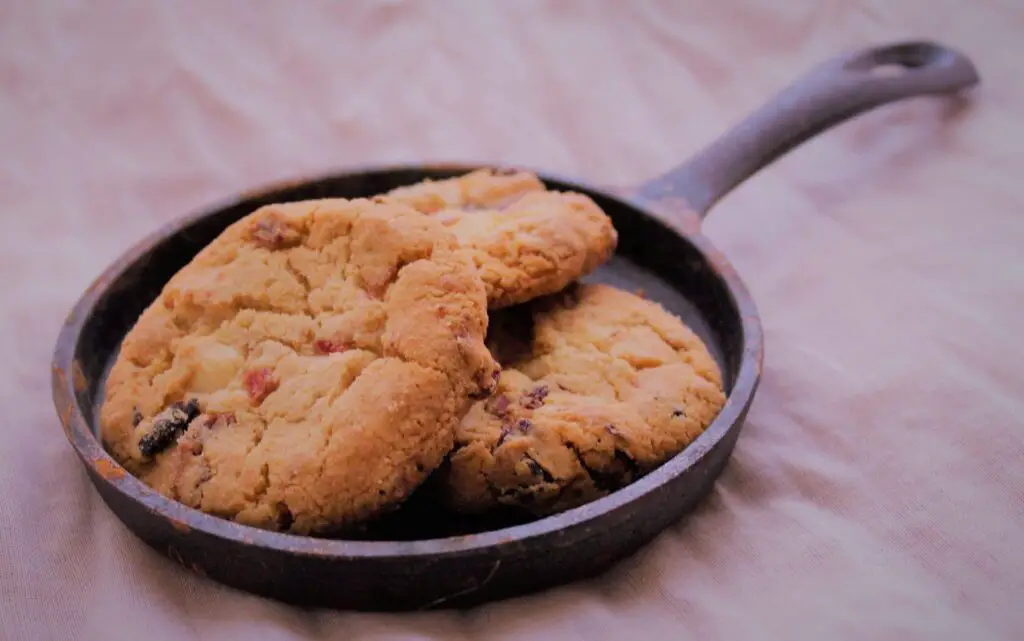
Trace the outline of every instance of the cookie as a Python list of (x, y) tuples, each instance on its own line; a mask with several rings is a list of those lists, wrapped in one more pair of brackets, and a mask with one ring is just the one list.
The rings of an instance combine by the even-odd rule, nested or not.
[(457, 430), (455, 449), (430, 485), (444, 504), (462, 513), (479, 513), (502, 507), (542, 517), (590, 502), (628, 484), (680, 452), (706, 429), (725, 403), (720, 369), (700, 339), (677, 318), (653, 302), (603, 284), (574, 285), (564, 292), (492, 315), (488, 345), (504, 367), (495, 395), (473, 405)]
[(100, 419), (104, 443), (115, 458), (157, 492), (204, 512), (260, 528), (303, 534), (343, 531), (397, 505), (436, 468), (453, 445), (453, 432), (474, 398), (484, 398), (494, 387), (500, 370), (483, 343), (487, 325), (486, 293), (478, 274), (441, 222), (402, 205), (334, 199), (265, 206), (232, 225), (178, 272), (128, 333), (107, 380)]
[(534, 174), (527, 172), (498, 173), (490, 170), (479, 170), (453, 179), (423, 182), (393, 190), (385, 195), (386, 199), (403, 203), (439, 218), (470, 252), (487, 289), (490, 309), (499, 309), (559, 291), (572, 282), (592, 272), (613, 255), (618, 238), (610, 219), (592, 199), (581, 193), (549, 191)]
[(424, 213), (436, 213), (446, 209), (475, 210), (501, 210), (528, 194), (547, 191), (545, 185), (534, 173), (524, 171), (480, 169), (450, 179), (436, 180), (428, 179), (416, 184), (399, 187), (387, 193), (388, 197), (413, 207)]

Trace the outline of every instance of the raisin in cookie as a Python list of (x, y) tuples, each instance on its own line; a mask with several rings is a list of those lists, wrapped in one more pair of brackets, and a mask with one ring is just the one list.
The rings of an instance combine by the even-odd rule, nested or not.
[(492, 315), (488, 345), (504, 367), (495, 395), (474, 405), (456, 431), (456, 448), (431, 485), (447, 505), (460, 512), (477, 513), (502, 505), (540, 516), (562, 511), (595, 499), (624, 486), (681, 451), (706, 429), (725, 403), (720, 370), (700, 339), (677, 318), (656, 304), (608, 285), (575, 285), (561, 293)]
[(591, 198), (579, 193), (548, 191), (534, 174), (527, 172), (497, 173), (490, 170), (479, 170), (453, 179), (423, 182), (393, 190), (385, 195), (386, 199), (410, 205), (443, 221), (469, 251), (487, 287), (489, 307), (498, 309), (559, 291), (572, 282), (590, 273), (611, 256), (617, 244), (617, 234), (610, 219)]
[(265, 206), (232, 225), (177, 273), (127, 335), (107, 381), (101, 419), (103, 439), (114, 457), (159, 493), (207, 513), (258, 527), (304, 534), (342, 531), (398, 504), (438, 466), (451, 448), (454, 429), (474, 399), (486, 397), (494, 387), (500, 370), (483, 343), (487, 325), (486, 294), (482, 281), (441, 222), (402, 205), (333, 199)]

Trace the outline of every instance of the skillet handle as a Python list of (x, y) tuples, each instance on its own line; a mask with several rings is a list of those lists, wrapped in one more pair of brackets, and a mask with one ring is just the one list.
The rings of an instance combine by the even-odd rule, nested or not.
[(979, 83), (979, 76), (972, 62), (962, 54), (939, 44), (925, 41), (910, 41), (872, 48), (836, 57), (811, 70), (733, 128), (683, 164), (639, 187), (633, 194), (640, 200), (652, 203), (663, 201), (666, 207), (679, 208), (681, 198), (687, 207), (702, 218), (715, 203), (742, 182), (799, 144), (840, 123), (884, 104), (915, 96), (952, 93)]

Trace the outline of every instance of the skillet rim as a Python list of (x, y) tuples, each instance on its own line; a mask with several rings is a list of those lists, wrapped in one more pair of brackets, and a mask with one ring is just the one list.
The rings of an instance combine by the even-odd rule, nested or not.
[[(739, 315), (742, 343), (739, 367), (724, 407), (704, 432), (694, 442), (653, 471), (621, 489), (579, 507), (519, 525), (465, 535), (404, 541), (373, 541), (330, 539), (276, 532), (236, 523), (193, 509), (155, 492), (126, 470), (106, 452), (77, 401), (77, 391), (85, 382), (75, 357), (84, 327), (115, 280), (129, 267), (143, 259), (163, 240), (218, 212), (278, 192), (326, 181), (412, 172), (429, 175), (458, 174), (480, 169), (511, 169), (510, 164), (461, 162), (457, 163), (402, 163), (346, 167), (293, 179), (279, 180), (213, 203), (164, 224), (129, 247), (100, 273), (79, 297), (60, 328), (51, 363), (51, 383), (54, 404), (63, 430), (94, 484), (101, 481), (154, 516), (161, 517), (181, 532), (196, 531), (232, 544), (264, 548), (288, 555), (338, 559), (406, 559), (466, 556), (504, 545), (545, 538), (569, 530), (586, 532), (586, 528), (683, 475), (741, 423), (752, 402), (759, 383), (763, 361), (763, 332), (755, 304), (740, 276), (726, 258), (701, 232), (691, 217), (671, 204), (647, 201), (633, 196), (639, 189), (622, 190), (596, 187), (554, 173), (517, 165), (513, 168), (533, 172), (543, 181), (615, 201), (639, 214), (653, 219), (693, 245), (714, 274), (722, 281)], [(134, 535), (137, 529), (111, 510)]]

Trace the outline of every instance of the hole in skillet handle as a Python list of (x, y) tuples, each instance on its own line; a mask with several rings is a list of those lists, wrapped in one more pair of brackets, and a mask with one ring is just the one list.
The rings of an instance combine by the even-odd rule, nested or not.
[[(927, 80), (933, 82), (944, 77), (948, 85), (947, 90), (957, 87), (971, 86), (979, 81), (977, 70), (970, 61), (961, 54), (949, 48), (927, 41), (909, 41), (895, 44), (867, 49), (839, 59), (840, 64), (845, 70), (853, 72), (864, 72), (873, 77), (905, 77), (925, 74)], [(940, 87), (932, 91), (944, 91)]]
[(945, 59), (950, 59), (948, 50), (938, 48), (927, 43), (903, 43), (897, 45), (869, 50), (849, 60), (846, 67), (853, 70), (866, 70), (875, 75), (897, 75), (914, 69), (918, 69)]
[(901, 76), (910, 71), (941, 62), (941, 57), (950, 62), (949, 51), (926, 43), (905, 43), (866, 51), (861, 54), (850, 59), (846, 65), (847, 69), (855, 71), (866, 71), (876, 77), (894, 77)]

